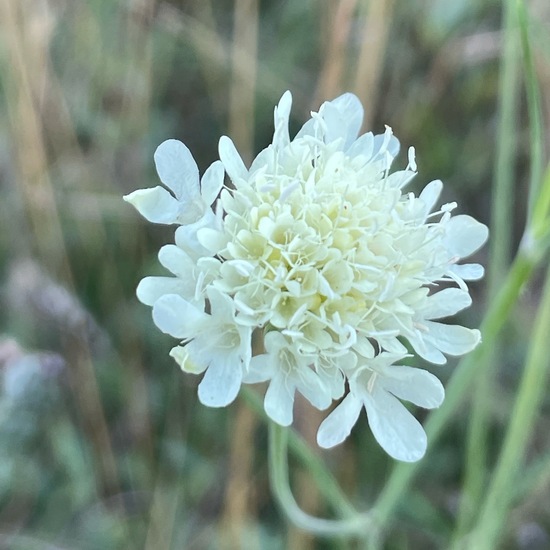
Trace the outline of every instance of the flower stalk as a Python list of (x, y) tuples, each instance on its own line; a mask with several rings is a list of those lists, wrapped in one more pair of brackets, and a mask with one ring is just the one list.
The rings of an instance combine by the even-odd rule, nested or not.
[(294, 498), (290, 487), (288, 461), (288, 429), (269, 421), (269, 470), (271, 487), (276, 500), (288, 519), (296, 526), (306, 531), (321, 537), (349, 537), (353, 536), (364, 538), (374, 527), (370, 514), (349, 513), (348, 509), (341, 509), (340, 513), (344, 518), (335, 520), (317, 518), (306, 513), (301, 509)]
[[(357, 514), (355, 508), (341, 488), (338, 482), (334, 477), (320, 456), (314, 452), (306, 442), (295, 430), (287, 429), (288, 451), (297, 459), (312, 478), (317, 486), (319, 491), (335, 514), (344, 517), (350, 517)], [(270, 419), (265, 412), (262, 401), (257, 393), (252, 389), (245, 387), (240, 391), (248, 406), (269, 426)]]

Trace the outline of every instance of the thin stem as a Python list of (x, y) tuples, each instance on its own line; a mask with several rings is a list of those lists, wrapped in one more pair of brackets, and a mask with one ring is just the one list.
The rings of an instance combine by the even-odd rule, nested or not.
[(549, 221), (550, 215), (550, 164), (546, 170), (540, 192), (533, 211), (532, 224), (532, 230), (530, 236), (536, 244), (540, 244), (539, 248), (544, 248), (550, 232), (550, 225)]
[(361, 0), (360, 5), (362, 28), (359, 32), (361, 46), (354, 76), (353, 90), (360, 99), (364, 107), (364, 127), (370, 128), (377, 108), (377, 102), (381, 87), (380, 82), (384, 65), (384, 58), (389, 42), (391, 24), (395, 20), (392, 18), (395, 0), (375, 1)]
[[(357, 513), (354, 507), (340, 487), (337, 481), (332, 474), (326, 467), (323, 461), (314, 453), (300, 435), (294, 431), (289, 429), (288, 432), (288, 443), (290, 450), (302, 464), (314, 480), (320, 492), (334, 512), (342, 517), (352, 517)], [(241, 394), (248, 404), (266, 423), (270, 423), (270, 419), (266, 414), (260, 397), (250, 388), (242, 387)]]
[(542, 490), (546, 491), (547, 486), (550, 482), (550, 449), (547, 449), (542, 455), (534, 459), (525, 469), (514, 488), (513, 503), (521, 503), (528, 497)]
[[(514, 0), (504, 0), (503, 20), (503, 37), (504, 45), (499, 85), (498, 128), (492, 203), (490, 242), (488, 290), (489, 301), (493, 300), (502, 284), (510, 259), (511, 243), (513, 224), (510, 225), (515, 162), (516, 109), (518, 96), (518, 77), (519, 69), (517, 43), (517, 20)], [(465, 464), (466, 469), (456, 531), (458, 536), (466, 531), (474, 519), (484, 492), (487, 455), (487, 427), (489, 414), (487, 397), (493, 382), (495, 367), (498, 362), (498, 354), (499, 344), (487, 349), (480, 362), (484, 367), (481, 371), (475, 388), (469, 424)]]
[(533, 59), (529, 36), (528, 19), (527, 9), (523, 0), (516, 0), (517, 15), (519, 24), (525, 75), (530, 134), (530, 161), (529, 212), (528, 219), (531, 219), (539, 194), (542, 183), (544, 140), (544, 136), (542, 124), (543, 117), (540, 92)]
[(353, 516), (346, 519), (336, 520), (321, 519), (310, 515), (301, 510), (292, 494), (289, 483), (288, 458), (287, 459), (288, 430), (270, 421), (269, 426), (269, 470), (271, 487), (275, 498), (289, 520), (298, 527), (318, 536), (329, 537), (357, 536), (364, 538), (374, 527), (369, 513), (361, 514), (357, 513)]
[(534, 331), (524, 371), (499, 460), (481, 512), (479, 522), (472, 537), (473, 544), (467, 544), (473, 548), (497, 548), (503, 525), (506, 520), (520, 469), (523, 462), (526, 448), (545, 390), (545, 383), (548, 376), (549, 359), (548, 352), (548, 334), (550, 334), (550, 270), (548, 270), (545, 283), (542, 301), (534, 323)]
[(328, 97), (334, 97), (342, 92), (342, 86), (344, 82), (345, 70), (349, 62), (349, 55), (347, 51), (347, 47), (350, 41), (350, 37), (356, 18), (355, 13), (357, 0), (340, 0), (333, 2), (322, 4), (323, 18), (326, 22), (325, 28), (321, 31), (326, 38), (324, 42), (323, 62), (315, 95), (315, 104), (320, 104)]

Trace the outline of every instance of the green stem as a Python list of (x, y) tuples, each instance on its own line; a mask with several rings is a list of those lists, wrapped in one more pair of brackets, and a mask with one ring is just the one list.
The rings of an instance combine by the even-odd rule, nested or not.
[[(486, 349), (491, 347), (515, 304), (521, 290), (530, 277), (536, 264), (536, 259), (520, 252), (516, 257), (506, 278), (498, 294), (491, 304), (485, 319), (481, 327), (483, 342), (476, 350), (460, 361), (447, 389), (445, 402), (442, 407), (431, 414), (426, 425), (426, 431), (430, 445), (434, 444), (448, 421), (452, 418), (478, 372), (480, 365), (479, 360), (486, 353)], [(394, 469), (375, 505), (371, 512), (375, 519), (378, 527), (382, 529), (387, 525), (408, 486), (425, 461), (410, 464), (400, 463)]]
[(533, 240), (534, 244), (541, 244), (543, 249), (547, 246), (547, 242), (550, 231), (550, 164), (546, 170), (540, 192), (533, 211), (532, 224), (532, 230), (528, 237)]
[(549, 361), (548, 348), (548, 336), (550, 332), (550, 270), (548, 270), (545, 283), (542, 301), (534, 323), (534, 331), (524, 371), (499, 460), (481, 512), (481, 516), (472, 536), (472, 544), (468, 543), (468, 547), (484, 549), (496, 548), (506, 520), (529, 438), (545, 391), (545, 384), (548, 374)]
[[(516, 109), (518, 94), (518, 77), (519, 69), (517, 43), (517, 20), (514, 0), (504, 0), (503, 21), (503, 40), (504, 44), (499, 84), (498, 129), (491, 217), (491, 234), (488, 277), (488, 291), (489, 301), (493, 300), (502, 284), (510, 259), (512, 228), (510, 224), (515, 163)], [(479, 362), (485, 366), (481, 371), (475, 388), (469, 424), (465, 464), (466, 468), (456, 530), (458, 538), (471, 526), (483, 496), (486, 479), (487, 445), (487, 428), (489, 412), (487, 396), (493, 383), (495, 367), (499, 360), (498, 345), (488, 348)]]
[(534, 459), (525, 469), (514, 488), (513, 504), (524, 502), (528, 497), (541, 491), (546, 491), (550, 480), (550, 449), (547, 449), (542, 455)]
[(369, 513), (361, 514), (356, 513), (353, 517), (337, 520), (321, 519), (310, 515), (301, 510), (293, 496), (290, 488), (287, 453), (288, 430), (270, 421), (269, 426), (269, 465), (270, 481), (273, 493), (278, 503), (290, 521), (298, 527), (318, 536), (331, 537), (343, 537), (358, 536), (364, 539), (369, 531), (374, 527)]
[[(347, 518), (355, 516), (357, 512), (341, 488), (338, 482), (327, 468), (325, 464), (321, 458), (315, 454), (301, 436), (294, 431), (289, 429), (288, 432), (288, 443), (290, 450), (302, 464), (314, 480), (319, 490), (335, 514), (339, 515), (340, 517)], [(243, 387), (241, 390), (241, 394), (251, 408), (268, 424), (271, 422), (269, 418), (266, 414), (261, 399), (256, 392), (249, 388)]]
[(492, 219), (489, 263), (489, 292), (490, 298), (494, 297), (504, 278), (505, 269), (510, 263), (511, 246), (513, 227), (511, 223), (513, 202), (513, 186), (515, 182), (516, 112), (519, 93), (519, 68), (517, 32), (517, 19), (513, 0), (504, 0), (504, 7), (503, 37), (504, 45), (502, 64), (499, 84), (498, 127), (496, 156), (495, 161), (495, 173), (492, 192), (493, 196), (491, 214)]
[(530, 134), (530, 175), (529, 198), (529, 208), (528, 219), (531, 220), (539, 194), (542, 183), (544, 140), (544, 136), (542, 124), (543, 117), (540, 92), (533, 59), (529, 35), (528, 13), (523, 0), (516, 0), (517, 14), (519, 25), (525, 75)]

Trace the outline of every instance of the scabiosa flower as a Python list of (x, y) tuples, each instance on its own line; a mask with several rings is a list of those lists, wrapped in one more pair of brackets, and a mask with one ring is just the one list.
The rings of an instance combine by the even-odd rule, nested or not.
[[(286, 91), (275, 110), (273, 142), (257, 156), (248, 170), (228, 136), (219, 140), (219, 160), (210, 166), (199, 182), (198, 169), (188, 149), (175, 139), (162, 143), (154, 154), (159, 177), (172, 193), (161, 187), (137, 191), (125, 197), (149, 221), (179, 225), (175, 233), (175, 244), (162, 247), (158, 259), (174, 276), (145, 278), (138, 287), (138, 299), (153, 307), (153, 320), (160, 329), (181, 341), (170, 353), (185, 371), (204, 375), (199, 387), (199, 400), (209, 406), (225, 406), (235, 398), (242, 383), (269, 382), (265, 397), (265, 412), (280, 425), (292, 424), (294, 396), (298, 391), (317, 409), (327, 410), (334, 401), (343, 398), (319, 427), (318, 444), (327, 449), (345, 440), (364, 408), (373, 434), (382, 447), (394, 458), (412, 462), (422, 457), (427, 446), (425, 432), (400, 399), (428, 409), (440, 406), (445, 393), (438, 379), (427, 371), (397, 364), (407, 357), (410, 349), (431, 363), (444, 364), (447, 355), (458, 356), (471, 351), (480, 341), (479, 331), (439, 321), (471, 305), (467, 282), (483, 276), (481, 265), (458, 263), (476, 251), (487, 240), (488, 228), (467, 215), (452, 215), (454, 203), (435, 208), (443, 183), (431, 181), (418, 196), (402, 190), (416, 174), (414, 150), (410, 147), (406, 169), (389, 173), (400, 146), (389, 127), (383, 135), (359, 134), (363, 113), (359, 99), (348, 93), (322, 105), (291, 141), (288, 126), (292, 95)], [(264, 350), (252, 357), (253, 336)], [(224, 185), (224, 171), (230, 180)]]

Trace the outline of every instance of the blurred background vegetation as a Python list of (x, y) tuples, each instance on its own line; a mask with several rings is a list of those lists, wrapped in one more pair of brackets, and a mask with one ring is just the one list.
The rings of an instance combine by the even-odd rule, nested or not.
[[(288, 525), (271, 499), (267, 476), (265, 423), (241, 400), (222, 411), (201, 407), (196, 399), (197, 378), (182, 374), (168, 355), (172, 342), (153, 327), (149, 309), (138, 302), (133, 291), (143, 275), (162, 273), (155, 256), (160, 246), (173, 240), (173, 228), (146, 224), (121, 198), (124, 193), (158, 184), (151, 155), (158, 144), (170, 137), (186, 142), (202, 170), (217, 157), (218, 136), (230, 134), (247, 160), (271, 141), (273, 107), (287, 88), (295, 97), (291, 125), (295, 130), (321, 102), (348, 90), (358, 94), (366, 108), (365, 128), (380, 133), (389, 124), (406, 149), (414, 144), (420, 172), (410, 190), (418, 191), (433, 178), (446, 182), (444, 201), (457, 200), (459, 208), (489, 225), (502, 97), (503, 7), (502, 1), (381, 0), (0, 0), (0, 549), (91, 549), (356, 548), (355, 542), (317, 540)], [(385, 534), (384, 549), (446, 549), (455, 527), (466, 472), (469, 401), (465, 401), (440, 439), (433, 443), (408, 491), (404, 491)], [(499, 345), (496, 375), (484, 399), (487, 415), (486, 474), (493, 468), (517, 387), (541, 287), (541, 275), (537, 273), (520, 298)], [(518, 491), (501, 540), (502, 548), (550, 549), (550, 401), (546, 399), (529, 440), (530, 484)], [(322, 454), (352, 500), (365, 510), (382, 490), (395, 465), (376, 445), (364, 419), (344, 447)], [(519, 40), (511, 48), (508, 90), (512, 99), (512, 118), (507, 176), (513, 185), (507, 220), (512, 251), (517, 247), (525, 220), (530, 142)], [(540, 121), (545, 132), (550, 126), (550, 4), (544, 0), (528, 2), (528, 27), (545, 118)], [(307, 473), (292, 461), (295, 493), (303, 507), (314, 514), (329, 515)], [(478, 326), (489, 301), (485, 282), (473, 284), (474, 305), (461, 319), (469, 326)], [(296, 429), (312, 442), (320, 417), (299, 402)], [(431, 369), (446, 382), (457, 362)], [(487, 265), (488, 247), (477, 258)], [(407, 165), (403, 152), (396, 165)]]

